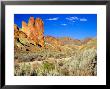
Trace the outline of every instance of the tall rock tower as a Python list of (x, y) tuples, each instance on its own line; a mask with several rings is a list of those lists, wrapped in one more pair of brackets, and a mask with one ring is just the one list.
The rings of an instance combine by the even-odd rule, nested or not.
[(38, 44), (40, 47), (44, 47), (44, 24), (41, 18), (38, 18), (34, 19), (34, 17), (30, 17), (27, 25), (26, 22), (22, 21), (22, 32), (23, 30), (24, 34), (25, 32), (28, 37), (29, 38), (35, 42), (37, 46)]
[(36, 17), (35, 24), (35, 28), (37, 31), (37, 33), (38, 37), (37, 35), (38, 42), (40, 46), (44, 47), (44, 24), (42, 20), (43, 19), (37, 18)]

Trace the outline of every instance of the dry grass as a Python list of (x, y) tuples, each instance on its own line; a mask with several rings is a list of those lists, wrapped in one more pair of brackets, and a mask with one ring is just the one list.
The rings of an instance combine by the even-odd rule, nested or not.
[[(82, 50), (76, 51), (71, 54), (72, 56), (69, 55), (69, 57), (64, 54), (66, 53), (62, 52), (58, 52), (47, 50), (48, 51), (43, 50), (35, 53), (28, 53), (26, 54), (27, 53), (22, 54), (23, 55), (18, 57), (20, 58), (16, 59), (16, 60), (20, 59), (22, 61), (19, 63), (15, 63), (15, 76), (93, 76), (97, 75), (96, 70), (97, 72), (97, 56), (96, 49), (85, 49), (87, 50)], [(33, 63), (32, 61), (33, 58)], [(29, 62), (31, 61), (32, 63)], [(20, 55), (22, 55), (20, 54), (18, 54)]]

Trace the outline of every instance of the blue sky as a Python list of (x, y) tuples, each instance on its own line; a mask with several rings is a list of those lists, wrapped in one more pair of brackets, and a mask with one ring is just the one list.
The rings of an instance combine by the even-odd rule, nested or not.
[(76, 39), (83, 39), (89, 37), (96, 37), (97, 33), (97, 14), (14, 14), (14, 24), (17, 24), (19, 28), (20, 27), (21, 29), (22, 21), (25, 21), (27, 24), (30, 17), (31, 16), (33, 16), (35, 18), (39, 17), (43, 20), (44, 24), (44, 35), (47, 35), (57, 37), (70, 37)]

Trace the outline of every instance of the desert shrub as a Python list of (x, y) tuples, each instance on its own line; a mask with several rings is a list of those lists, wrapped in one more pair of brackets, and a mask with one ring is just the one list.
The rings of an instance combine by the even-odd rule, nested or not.
[[(66, 53), (67, 53), (66, 51), (62, 52), (49, 50), (43, 50), (43, 49), (39, 51), (30, 53), (28, 52), (17, 54), (15, 56), (16, 59), (19, 59), (25, 62), (36, 61), (42, 61), (42, 64), (36, 68), (32, 68), (32, 65), (31, 64), (21, 63), (21, 65), (15, 65), (15, 75), (18, 76), (71, 76), (69, 75), (74, 76), (90, 76), (97, 75), (97, 54), (96, 49), (89, 48), (89, 49), (78, 50), (73, 52), (69, 51), (67, 55)], [(52, 58), (57, 61), (54, 61), (50, 62), (49, 58)], [(69, 60), (66, 60), (66, 58), (69, 58)], [(71, 52), (71, 56), (70, 54)], [(47, 60), (49, 61), (46, 61)]]
[(51, 70), (55, 68), (54, 64), (50, 63), (46, 61), (44, 61), (43, 64), (43, 68), (49, 70)]
[(80, 52), (78, 52), (73, 55), (73, 57), (71, 57), (71, 59), (62, 67), (67, 67), (65, 68), (69, 70), (69, 74), (72, 75), (78, 75), (76, 76), (81, 75), (96, 75), (96, 71), (97, 57), (96, 50), (94, 49), (90, 49)]
[(37, 60), (40, 61), (46, 59), (44, 58), (46, 57), (41, 54), (34, 52), (33, 53), (29, 52), (27, 52), (23, 53), (15, 54), (14, 58), (16, 59), (16, 58), (20, 60), (22, 62), (28, 62)]
[(15, 68), (15, 76), (21, 75), (19, 76), (25, 76), (30, 75), (31, 71), (31, 66), (32, 65), (28, 64), (22, 63), (24, 64), (19, 65), (19, 69)]
[(21, 62), (25, 62), (36, 61), (41, 61), (46, 59), (51, 58), (59, 59), (69, 57), (66, 55), (69, 55), (65, 52), (61, 52), (52, 50), (42, 49), (40, 50), (35, 52), (31, 52), (29, 51), (25, 52), (15, 53), (14, 58), (20, 60)]
[(39, 69), (38, 71), (37, 69), (37, 73), (41, 72), (39, 73), (44, 76), (45, 75), (49, 75), (50, 73), (49, 72), (55, 69), (55, 65), (52, 63), (46, 62), (48, 61), (44, 61), (42, 65)]

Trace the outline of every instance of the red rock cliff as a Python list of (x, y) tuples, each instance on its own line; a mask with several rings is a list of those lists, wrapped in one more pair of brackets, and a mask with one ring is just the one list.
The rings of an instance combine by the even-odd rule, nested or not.
[(35, 42), (37, 46), (38, 45), (42, 47), (44, 47), (44, 24), (41, 18), (38, 18), (34, 19), (34, 17), (30, 17), (27, 25), (26, 22), (22, 21), (22, 31), (25, 32), (28, 37), (29, 38)]

